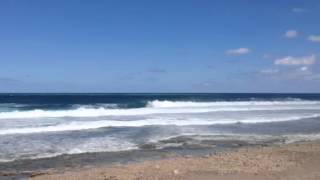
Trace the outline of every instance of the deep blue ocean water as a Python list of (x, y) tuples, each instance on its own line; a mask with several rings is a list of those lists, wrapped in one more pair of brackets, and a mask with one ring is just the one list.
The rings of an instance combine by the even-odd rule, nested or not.
[[(286, 142), (291, 142), (303, 140), (310, 140), (320, 138), (320, 94), (183, 94), (161, 94), (142, 93), (138, 94), (0, 94), (0, 161), (8, 161), (58, 156), (64, 154), (74, 154), (90, 152), (100, 152), (138, 150), (148, 144), (155, 149), (183, 147), (189, 145), (193, 147), (210, 146), (210, 144), (203, 144), (204, 140), (227, 139), (240, 139), (250, 142), (277, 138), (281, 138)], [(179, 137), (180, 141), (169, 141)]]
[[(0, 105), (6, 104), (9, 108), (11, 102), (13, 108), (17, 105), (27, 105), (25, 106), (20, 106), (21, 110), (30, 110), (38, 108), (51, 109), (59, 109), (72, 108), (74, 104), (83, 105), (102, 104), (104, 103), (117, 104), (124, 107), (132, 108), (145, 106), (148, 101), (157, 100), (184, 101), (197, 101), (201, 102), (220, 101), (232, 101), (273, 100), (299, 99), (304, 100), (320, 100), (320, 94), (285, 94), (259, 93), (255, 94), (251, 93), (105, 93), (85, 93), (81, 94), (63, 93), (36, 94), (38, 93), (4, 94), (0, 94)], [(19, 106), (15, 107), (19, 109)]]

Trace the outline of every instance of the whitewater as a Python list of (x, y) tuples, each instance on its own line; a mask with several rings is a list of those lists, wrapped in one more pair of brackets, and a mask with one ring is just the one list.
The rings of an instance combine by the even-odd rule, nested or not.
[(173, 144), (163, 144), (162, 140), (182, 136), (189, 136), (190, 141), (182, 144), (174, 144), (175, 148), (187, 143), (199, 141), (192, 138), (211, 135), (212, 140), (221, 136), (232, 138), (237, 137), (258, 139), (261, 137), (282, 138), (289, 142), (304, 139), (310, 139), (320, 137), (320, 95), (310, 95), (236, 94), (210, 94), (202, 95), (194, 94), (152, 95), (145, 94), (131, 95), (51, 95), (28, 95), (0, 96), (0, 161), (12, 161), (22, 159), (28, 159), (58, 156), (64, 154), (76, 154), (90, 152), (126, 151), (140, 148), (145, 143), (160, 143), (159, 147), (168, 148)]
[[(308, 118), (315, 118), (320, 116), (320, 101), (304, 101), (300, 100), (290, 101), (255, 101), (229, 102), (225, 101), (217, 102), (203, 102), (181, 101), (163, 101), (156, 100), (147, 102), (145, 107), (124, 109), (116, 108), (115, 106), (101, 105), (94, 108), (82, 107), (81, 106), (75, 109), (63, 110), (43, 110), (39, 109), (24, 111), (0, 112), (0, 121), (10, 120), (10, 123), (6, 122), (0, 129), (0, 135), (22, 133), (35, 133), (61, 131), (69, 131), (91, 129), (106, 127), (137, 127), (141, 126), (170, 125), (182, 126), (195, 125), (229, 124), (236, 123), (252, 123), (275, 122), (297, 120)], [(27, 121), (23, 127), (20, 122), (20, 128), (13, 126), (15, 121), (19, 122), (22, 118)], [(282, 115), (282, 111), (298, 111), (299, 113), (293, 112)], [(233, 114), (238, 112), (245, 113), (240, 117)], [(12, 127), (4, 125), (6, 124), (13, 124)], [(43, 124), (39, 123), (40, 119), (42, 120)], [(271, 113), (275, 115), (272, 116), (268, 115)], [(60, 119), (67, 118), (63, 120)]]
[(0, 112), (0, 119), (8, 119), (31, 118), (38, 118), (71, 117), (91, 117), (114, 116), (124, 116), (147, 115), (152, 114), (185, 113), (203, 113), (207, 112), (230, 111), (260, 111), (264, 110), (268, 111), (293, 110), (320, 110), (320, 101), (287, 101), (289, 102), (282, 101), (278, 101), (250, 102), (252, 101), (244, 102), (213, 102), (209, 103), (201, 102), (183, 102), (163, 101), (157, 101), (148, 102), (147, 107), (143, 108), (121, 109), (109, 109), (104, 107), (94, 108), (80, 108), (69, 110), (63, 110), (47, 111), (39, 109), (28, 111)]

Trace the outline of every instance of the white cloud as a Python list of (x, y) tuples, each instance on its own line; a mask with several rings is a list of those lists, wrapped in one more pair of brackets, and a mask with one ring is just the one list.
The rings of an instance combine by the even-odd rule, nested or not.
[(297, 57), (289, 56), (281, 58), (275, 60), (274, 63), (276, 65), (284, 65), (288, 66), (293, 65), (310, 65), (314, 64), (316, 60), (316, 56), (315, 55), (311, 55), (309, 56)]
[(308, 38), (309, 41), (316, 42), (320, 42), (320, 35), (310, 35)]
[(284, 35), (286, 38), (294, 38), (298, 36), (298, 31), (294, 30), (287, 30)]
[(292, 12), (297, 13), (302, 13), (308, 11), (306, 9), (302, 8), (294, 8), (293, 7)]
[(251, 50), (248, 48), (239, 48), (237, 49), (232, 49), (227, 51), (226, 54), (231, 55), (239, 55), (248, 54)]

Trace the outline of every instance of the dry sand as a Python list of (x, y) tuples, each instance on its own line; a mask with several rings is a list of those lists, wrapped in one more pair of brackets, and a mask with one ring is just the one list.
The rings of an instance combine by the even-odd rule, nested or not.
[(56, 173), (52, 172), (47, 174), (36, 175), (30, 179), (35, 180), (269, 180), (273, 179), (286, 180), (320, 180), (320, 142), (306, 142), (279, 146), (266, 147), (244, 148), (234, 152), (228, 152), (202, 157), (182, 157), (160, 160), (149, 161), (127, 165), (121, 165), (72, 170), (61, 173)]

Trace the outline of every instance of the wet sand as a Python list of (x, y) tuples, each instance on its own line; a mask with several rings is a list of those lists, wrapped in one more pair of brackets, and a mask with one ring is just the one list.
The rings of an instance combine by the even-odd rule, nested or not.
[(32, 174), (31, 180), (122, 180), (209, 180), (213, 179), (218, 180), (269, 180), (273, 179), (290, 180), (320, 180), (320, 141), (314, 141), (312, 142), (304, 142), (285, 145), (276, 145), (268, 147), (249, 147), (243, 148), (230, 152), (224, 152), (198, 157), (176, 157), (160, 160), (149, 160), (142, 162), (132, 163), (125, 165), (110, 165), (94, 167), (72, 169), (61, 171), (48, 171), (44, 173), (36, 174)]

